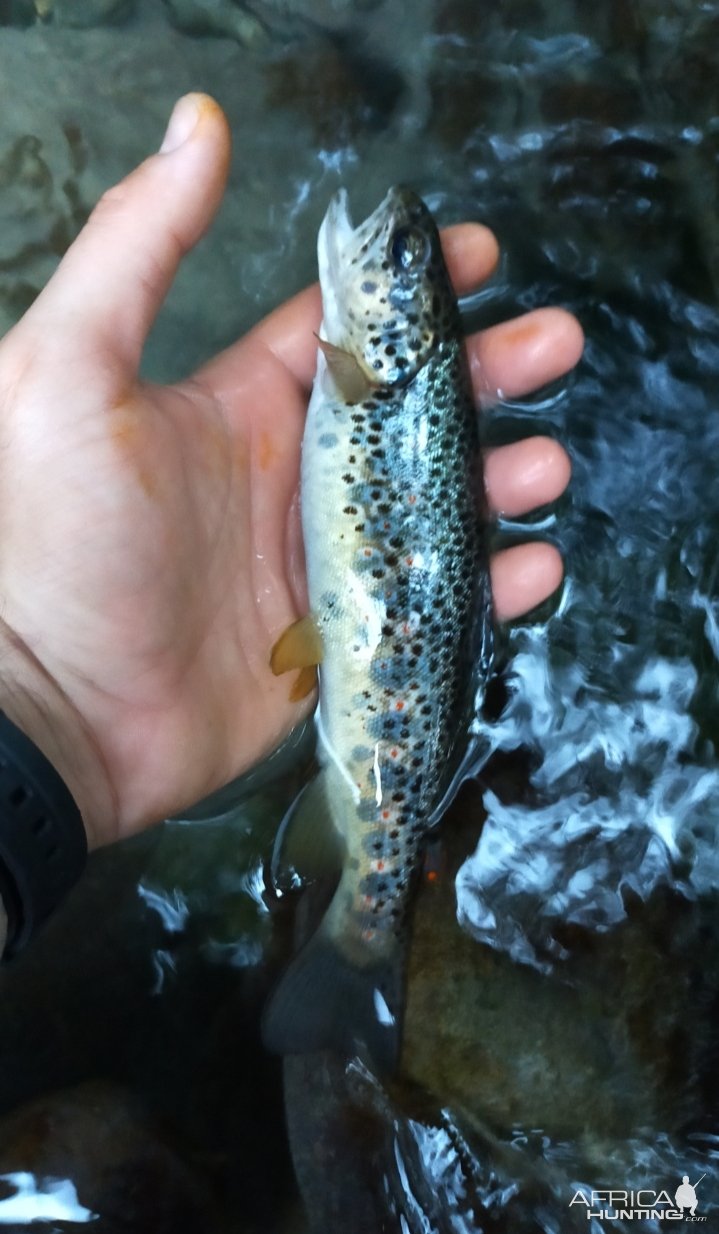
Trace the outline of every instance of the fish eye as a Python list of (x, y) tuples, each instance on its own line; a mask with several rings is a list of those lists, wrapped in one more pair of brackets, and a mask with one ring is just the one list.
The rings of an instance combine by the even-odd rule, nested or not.
[(425, 266), (429, 260), (431, 253), (431, 247), (429, 239), (422, 230), (416, 227), (403, 226), (397, 229), (391, 237), (389, 251), (393, 264), (398, 270), (408, 272), (417, 270)]

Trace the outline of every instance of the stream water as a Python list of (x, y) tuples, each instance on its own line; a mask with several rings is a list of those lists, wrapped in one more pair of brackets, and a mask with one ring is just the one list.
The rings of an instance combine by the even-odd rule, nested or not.
[[(100, 1231), (430, 1232), (621, 1231), (630, 1218), (657, 1232), (684, 1174), (697, 1185), (697, 1217), (711, 1224), (719, 1214), (718, 1044), (719, 974), (717, 695), (719, 646), (719, 4), (711, 0), (509, 0), (478, 5), (469, 0), (137, 0), (0, 0), (0, 330), (11, 326), (42, 285), (99, 194), (157, 145), (173, 100), (186, 89), (209, 89), (228, 111), (236, 144), (230, 188), (215, 229), (189, 258), (150, 341), (145, 367), (151, 377), (180, 377), (315, 275), (314, 237), (332, 191), (346, 184), (357, 219), (376, 205), (391, 182), (411, 181), (444, 221), (478, 218), (495, 228), (504, 254), (496, 277), (464, 305), (470, 329), (543, 304), (564, 304), (580, 317), (588, 342), (574, 377), (532, 398), (485, 408), (485, 435), (492, 443), (549, 431), (573, 456), (572, 489), (555, 507), (497, 528), (497, 543), (538, 536), (560, 544), (568, 573), (562, 596), (504, 632), (505, 686), (487, 726), (493, 757), (455, 802), (433, 858), (440, 876), (422, 886), (416, 907), (402, 1080), (390, 1094), (324, 1058), (294, 1061), (282, 1069), (260, 1049), (258, 1021), (278, 951), (263, 895), (263, 871), (275, 830), (308, 765), (307, 743), (297, 742), (270, 770), (186, 820), (94, 857), (84, 883), (36, 946), (2, 978), (0, 1117), (0, 1224), (19, 1229), (35, 1217), (59, 1231), (90, 1222)], [(642, 1191), (615, 1204), (592, 1192)]]

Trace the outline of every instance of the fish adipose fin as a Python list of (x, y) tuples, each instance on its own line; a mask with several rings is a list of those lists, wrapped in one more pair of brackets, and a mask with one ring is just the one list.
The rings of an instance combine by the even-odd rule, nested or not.
[(326, 931), (322, 927), (294, 959), (269, 1002), (263, 1017), (262, 1034), (266, 1048), (276, 1054), (294, 1054), (330, 1050), (346, 1058), (358, 1056), (377, 1074), (390, 1077), (397, 1070), (401, 1040), (401, 1010), (403, 994), (402, 958), (399, 951), (390, 959), (370, 967), (356, 967), (342, 954)]
[(277, 676), (296, 669), (301, 669), (290, 691), (290, 701), (298, 701), (310, 694), (317, 684), (316, 666), (321, 663), (323, 656), (323, 647), (321, 634), (311, 615), (307, 615), (293, 623), (283, 632), (273, 646), (270, 657), (270, 666), (273, 674)]

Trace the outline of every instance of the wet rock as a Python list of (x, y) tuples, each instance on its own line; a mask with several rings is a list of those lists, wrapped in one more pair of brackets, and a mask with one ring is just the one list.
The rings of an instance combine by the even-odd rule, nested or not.
[[(149, 348), (148, 371), (154, 375), (177, 376), (229, 343), (298, 285), (298, 273), (286, 263), (287, 238), (268, 214), (268, 199), (290, 211), (306, 171), (306, 156), (286, 131), (276, 133), (277, 149), (287, 148), (281, 167), (267, 168), (253, 155), (275, 130), (267, 115), (262, 70), (233, 43), (189, 39), (170, 28), (165, 21), (155, 20), (151, 34), (130, 22), (120, 33), (105, 26), (74, 32), (58, 24), (36, 25), (26, 30), (4, 29), (0, 45), (0, 79), (13, 104), (0, 112), (0, 336), (11, 327), (43, 287), (100, 195), (158, 146), (177, 95), (203, 87), (215, 93), (226, 106), (242, 159), (231, 184), (227, 208), (214, 227), (212, 241), (185, 262)], [(274, 273), (260, 277), (256, 268), (260, 253), (275, 248)], [(306, 255), (306, 280), (312, 276), (310, 233), (318, 225), (312, 217), (300, 247)], [(28, 74), (45, 83), (42, 92), (27, 89)], [(238, 75), (244, 86), (240, 97), (236, 86)], [(118, 82), (122, 82), (122, 102), (117, 97)]]

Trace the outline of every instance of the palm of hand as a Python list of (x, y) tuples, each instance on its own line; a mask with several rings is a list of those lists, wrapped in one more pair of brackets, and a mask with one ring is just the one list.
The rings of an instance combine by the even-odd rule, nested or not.
[[(125, 785), (120, 829), (133, 828), (197, 799), (270, 751), (311, 704), (290, 703), (288, 682), (271, 676), (268, 656), (275, 637), (298, 614), (288, 568), (289, 538), (297, 522), (293, 501), (297, 486), (299, 448), (306, 396), (299, 382), (260, 340), (249, 337), (240, 348), (216, 361), (211, 374), (169, 389), (138, 383), (84, 362), (81, 386), (75, 386), (66, 356), (55, 373), (35, 373), (16, 383), (16, 403), (23, 408), (18, 425), (8, 416), (10, 447), (5, 460), (3, 484), (8, 495), (4, 543), (12, 548), (3, 561), (4, 619), (78, 710), (92, 734), (113, 783)], [(34, 390), (55, 390), (56, 410), (50, 417)], [(306, 329), (310, 354), (314, 343), (311, 326)]]

